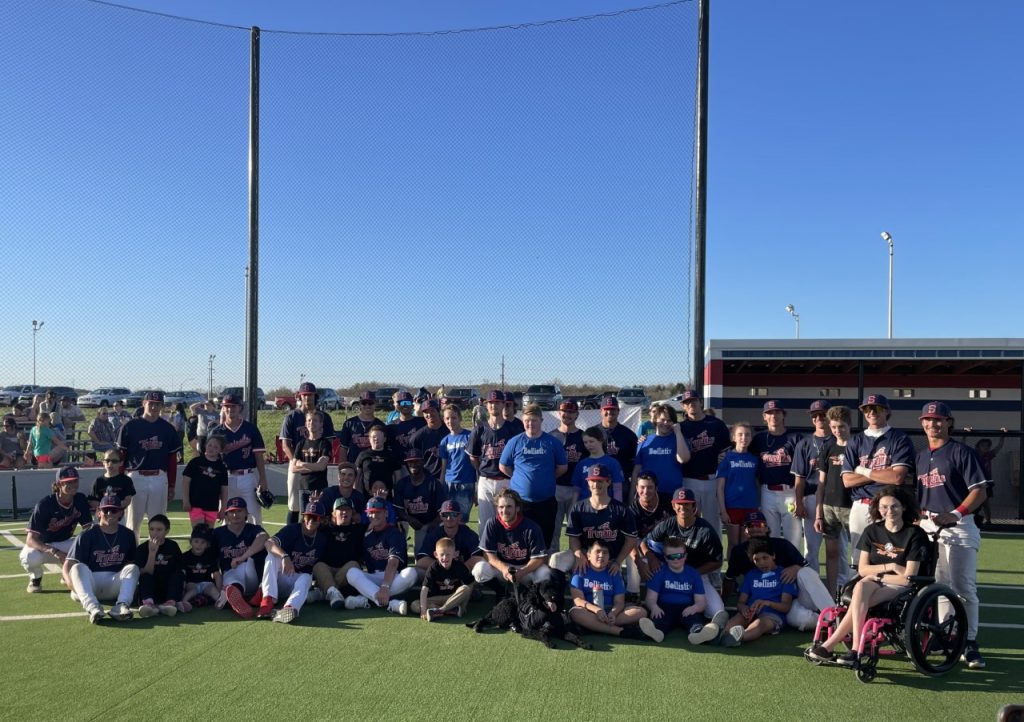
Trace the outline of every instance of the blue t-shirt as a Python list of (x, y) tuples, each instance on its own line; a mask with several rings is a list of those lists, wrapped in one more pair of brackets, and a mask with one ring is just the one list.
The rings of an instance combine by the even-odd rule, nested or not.
[(676, 459), (677, 447), (675, 433), (669, 435), (661, 436), (656, 435), (648, 436), (637, 451), (635, 464), (641, 466), (644, 471), (653, 471), (657, 477), (657, 488), (660, 493), (672, 493), (683, 485), (682, 467)]
[(588, 499), (591, 495), (589, 485), (586, 480), (589, 468), (595, 464), (603, 464), (609, 468), (612, 479), (612, 489), (618, 484), (620, 489), (625, 482), (622, 467), (616, 459), (608, 455), (597, 457), (586, 457), (577, 464), (571, 484), (579, 490), (578, 500)]
[(727, 509), (756, 509), (760, 506), (758, 480), (760, 462), (758, 458), (749, 452), (728, 451), (719, 466), (715, 478), (725, 478), (725, 505)]
[(319, 532), (310, 537), (306, 536), (303, 532), (302, 522), (285, 525), (272, 537), (290, 558), (297, 573), (311, 573), (314, 565), (322, 559), (328, 540), (327, 535)]
[(685, 564), (681, 572), (673, 572), (666, 562), (648, 583), (646, 589), (658, 593), (658, 604), (683, 606), (687, 607), (693, 604), (696, 595), (705, 593), (702, 577), (691, 567)]
[(93, 572), (118, 572), (127, 565), (134, 563), (134, 554), (136, 546), (134, 533), (120, 523), (113, 534), (105, 534), (97, 524), (91, 527), (76, 538), (68, 553), (68, 558), (84, 564)]
[[(781, 576), (783, 568), (777, 567), (770, 571), (764, 572), (754, 569), (744, 575), (743, 583), (740, 592), (747, 595), (747, 602), (748, 606), (759, 600), (774, 602), (782, 602), (782, 593), (788, 593), (794, 598), (798, 597), (799, 591), (795, 583), (784, 583)], [(782, 614), (775, 610), (775, 614)]]
[(446, 464), (446, 468), (444, 481), (448, 484), (474, 484), (477, 480), (476, 471), (470, 462), (465, 450), (470, 437), (470, 431), (463, 429), (456, 433), (450, 433), (443, 438), (438, 448), (439, 459)]
[(151, 422), (139, 417), (131, 420), (121, 427), (118, 434), (117, 446), (125, 451), (126, 470), (143, 470), (164, 471), (168, 469), (170, 454), (175, 454), (182, 449), (181, 437), (170, 423), (161, 418)]
[(532, 502), (542, 501), (554, 497), (556, 484), (555, 470), (558, 465), (568, 465), (567, 456), (564, 446), (556, 438), (545, 432), (536, 438), (531, 438), (524, 432), (514, 437), (506, 444), (500, 459), (500, 465), (514, 467), (509, 487), (518, 493), (525, 501)]
[(71, 538), (75, 525), (89, 526), (92, 522), (92, 512), (86, 496), (81, 493), (76, 493), (68, 507), (61, 506), (55, 493), (42, 498), (36, 505), (31, 514), (27, 530), (36, 532), (43, 544), (66, 541)]
[(614, 597), (620, 594), (625, 595), (625, 584), (621, 574), (613, 575), (606, 569), (600, 571), (589, 569), (582, 574), (574, 574), (571, 580), (571, 586), (583, 593), (585, 600), (589, 603), (594, 603), (594, 589), (599, 586), (603, 591), (603, 609), (608, 612), (614, 605)]

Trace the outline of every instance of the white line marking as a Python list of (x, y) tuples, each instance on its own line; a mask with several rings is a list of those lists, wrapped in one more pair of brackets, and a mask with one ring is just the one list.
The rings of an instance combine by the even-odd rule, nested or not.
[(84, 617), (88, 615), (84, 612), (74, 612), (70, 613), (62, 613), (38, 615), (1, 616), (0, 617), (0, 622), (5, 622), (28, 621), (80, 617)]
[(20, 578), (25, 579), (28, 575), (24, 572), (20, 574), (0, 575), (0, 579), (11, 579)]
[(14, 535), (7, 531), (0, 531), (0, 536), (7, 540), (10, 544), (19, 549), (23, 546), (23, 542), (17, 539)]
[(1014, 609), (1024, 609), (1024, 605), (1008, 604), (986, 603), (980, 603), (979, 606), (989, 608)]
[(1024, 532), (1014, 532), (992, 531), (985, 531), (982, 533), (986, 535), (1001, 536), (1008, 536), (1013, 537), (1020, 536), (1024, 536)]
[(1024, 629), (1024, 624), (1008, 624), (986, 623), (980, 623), (978, 627), (986, 628), (1009, 629)]
[(1014, 585), (983, 584), (976, 584), (977, 588), (982, 589), (1007, 590), (1008, 591), (1019, 591), (1024, 590), (1024, 586)]

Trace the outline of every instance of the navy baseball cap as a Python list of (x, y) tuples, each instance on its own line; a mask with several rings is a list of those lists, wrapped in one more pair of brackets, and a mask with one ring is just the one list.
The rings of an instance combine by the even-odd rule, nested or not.
[(317, 391), (316, 387), (313, 383), (309, 382), (303, 382), (300, 386), (296, 396), (308, 395), (316, 395)]
[(572, 400), (568, 400), (562, 402), (559, 407), (560, 411), (579, 412), (578, 402)]
[(744, 525), (747, 526), (755, 523), (764, 524), (768, 524), (765, 515), (760, 511), (755, 510), (747, 513), (744, 518)]
[(246, 500), (242, 497), (232, 497), (227, 502), (225, 509), (225, 511), (231, 511), (240, 510), (247, 511), (247, 505)]
[(80, 475), (76, 467), (71, 465), (65, 465), (58, 470), (56, 477), (57, 482), (71, 481), (80, 482)]
[(610, 480), (611, 476), (609, 467), (603, 464), (598, 463), (590, 466), (587, 473), (587, 481), (592, 480)]
[(860, 404), (859, 409), (863, 409), (865, 407), (874, 405), (883, 407), (887, 410), (891, 410), (891, 408), (888, 400), (883, 394), (872, 394), (865, 397), (864, 401)]
[(681, 402), (684, 403), (691, 401), (697, 400), (697, 401), (701, 400), (700, 394), (694, 389), (684, 391), (682, 395)]
[(347, 508), (354, 509), (351, 499), (344, 497), (340, 497), (334, 501), (333, 506), (333, 510), (338, 510), (343, 508)]
[(680, 504), (691, 503), (696, 504), (696, 498), (694, 492), (690, 489), (681, 487), (674, 492), (672, 499), (672, 504)]
[(603, 410), (612, 408), (619, 409), (619, 403), (616, 396), (610, 394), (603, 397), (602, 399), (600, 408)]
[(367, 501), (366, 508), (367, 512), (375, 510), (380, 511), (386, 511), (387, 507), (385, 500), (378, 497), (372, 497)]
[(221, 406), (242, 406), (242, 399), (236, 394), (232, 393), (228, 393), (223, 396), (221, 400)]
[(303, 513), (304, 516), (316, 516), (322, 519), (326, 514), (323, 505), (318, 502), (310, 502), (306, 504)]
[(121, 510), (122, 506), (120, 499), (116, 495), (110, 494), (103, 497), (102, 498), (99, 505), (99, 509), (109, 509), (111, 508)]
[(164, 396), (163, 392), (159, 391), (149, 391), (144, 395), (143, 400), (145, 402), (156, 402), (162, 404), (164, 403)]
[(826, 413), (831, 407), (831, 405), (827, 400), (820, 400), (813, 401), (808, 410), (811, 415), (818, 413)]
[(440, 508), (440, 513), (461, 513), (461, 508), (460, 504), (456, 501), (452, 500), (447, 500), (443, 502)]
[(375, 394), (370, 391), (364, 391), (360, 393), (359, 398), (360, 403), (376, 403)]
[(412, 394), (408, 391), (399, 391), (396, 398), (400, 402), (405, 401), (412, 402), (413, 398)]
[(953, 418), (950, 408), (946, 403), (937, 401), (932, 401), (923, 406), (919, 419), (924, 419), (928, 418), (935, 419), (939, 418), (944, 419)]
[(432, 409), (439, 412), (439, 405), (437, 399), (425, 399), (421, 405), (421, 412), (428, 409)]
[(785, 410), (780, 401), (774, 400), (769, 400), (764, 403), (763, 408), (763, 412), (776, 411), (781, 411), (785, 414)]
[(491, 390), (488, 394), (486, 400), (487, 402), (491, 402), (504, 403), (505, 399), (505, 396), (503, 392), (499, 390)]
[(406, 452), (404, 456), (404, 461), (422, 461), (422, 455), (418, 449), (414, 448), (409, 448)]

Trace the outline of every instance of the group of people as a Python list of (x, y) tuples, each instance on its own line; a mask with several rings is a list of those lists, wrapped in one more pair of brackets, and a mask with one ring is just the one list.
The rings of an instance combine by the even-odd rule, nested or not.
[[(224, 396), (217, 421), (197, 443), (202, 452), (184, 472), (183, 503), (194, 526), (189, 551), (181, 556), (213, 554), (208, 578), (190, 577), (183, 561), (162, 563), (184, 579), (183, 585), (158, 585), (142, 602), (147, 614), (181, 611), (198, 595), (243, 615), (292, 622), (306, 602), (320, 594), (334, 608), (380, 607), (429, 619), (463, 613), (474, 588), (489, 586), (504, 594), (505, 582), (544, 581), (556, 568), (571, 580), (572, 616), (582, 628), (661, 640), (675, 626), (697, 645), (717, 640), (728, 647), (779, 632), (786, 622), (800, 629), (811, 629), (819, 611), (830, 605), (847, 569), (845, 543), (859, 551), (854, 561), (872, 574), (879, 532), (894, 515), (893, 508), (914, 510), (913, 529), (943, 528), (936, 574), (967, 600), (969, 627), (966, 660), (973, 667), (984, 666), (977, 644), (978, 599), (973, 586), (980, 535), (971, 513), (983, 504), (988, 481), (974, 450), (948, 437), (954, 418), (941, 401), (926, 405), (920, 419), (930, 445), (916, 457), (908, 437), (888, 424), (890, 407), (884, 396), (872, 394), (860, 406), (867, 428), (851, 437), (849, 410), (817, 401), (809, 409), (815, 432), (804, 438), (785, 430), (786, 410), (774, 399), (762, 410), (767, 429), (755, 434), (748, 423), (726, 424), (706, 413), (696, 391), (685, 392), (681, 422), (671, 407), (657, 406), (640, 437), (618, 422), (618, 402), (613, 395), (602, 400), (600, 425), (577, 429), (578, 408), (572, 401), (558, 409), (559, 428), (543, 432), (543, 412), (535, 405), (518, 413), (500, 391), (490, 391), (485, 422), (470, 430), (460, 427), (461, 409), (428, 397), (415, 406), (407, 391), (395, 395), (395, 422), (378, 420), (372, 393), (360, 396), (360, 411), (335, 432), (330, 416), (316, 409), (316, 387), (308, 382), (298, 391), (299, 407), (285, 418), (280, 440), (289, 463), (288, 523), (274, 536), (261, 527), (256, 492), (266, 486), (263, 440), (255, 426), (241, 418), (241, 399)], [(96, 506), (100, 521), (86, 555), (69, 546), (74, 523), (88, 524), (88, 509), (69, 486), (73, 480), (58, 473), (53, 495), (39, 502), (22, 560), (38, 588), (40, 561), (48, 555), (64, 563), (66, 581), (75, 586), (86, 575), (70, 573), (77, 563), (97, 573), (116, 571), (102, 565), (133, 565), (140, 575), (155, 574), (163, 561), (178, 558), (165, 535), (167, 490), (174, 490), (174, 460), (179, 444), (160, 424), (160, 400), (156, 391), (143, 401), (143, 416), (126, 424), (106, 462), (126, 465), (129, 484), (109, 484)], [(150, 540), (117, 562), (108, 518), (125, 514), (135, 544), (143, 516), (149, 517)], [(885, 572), (889, 587), (912, 575), (903, 561), (919, 561), (913, 554), (890, 563)], [(826, 538), (826, 586), (817, 570), (820, 535)], [(91, 618), (99, 597), (74, 587)], [(328, 486), (326, 467), (338, 452), (338, 486)], [(721, 598), (739, 591), (737, 614), (730, 617)], [(473, 505), (478, 506), (479, 537), (466, 523)], [(411, 606), (401, 597), (419, 582), (423, 591)], [(408, 559), (407, 529), (412, 528), (416, 560)], [(564, 518), (569, 550), (559, 551)], [(112, 616), (123, 618), (119, 596)]]

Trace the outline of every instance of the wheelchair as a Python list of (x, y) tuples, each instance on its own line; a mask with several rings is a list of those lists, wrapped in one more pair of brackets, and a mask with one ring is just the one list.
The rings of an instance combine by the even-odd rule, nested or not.
[[(856, 649), (857, 659), (853, 666), (859, 681), (869, 683), (875, 679), (880, 657), (907, 654), (918, 672), (930, 676), (940, 676), (950, 671), (959, 663), (967, 642), (967, 614), (962, 599), (947, 585), (935, 583), (933, 572), (938, 540), (937, 532), (932, 538), (928, 574), (909, 577), (910, 585), (896, 597), (870, 609), (861, 629), (860, 646)], [(837, 595), (836, 605), (820, 612), (812, 644), (820, 644), (832, 634), (849, 608), (853, 587), (860, 580), (858, 576), (845, 585)], [(810, 657), (809, 648), (803, 653), (806, 660), (815, 665), (832, 666), (848, 666), (835, 661), (824, 661)], [(852, 641), (849, 637), (844, 642), (849, 649)]]

